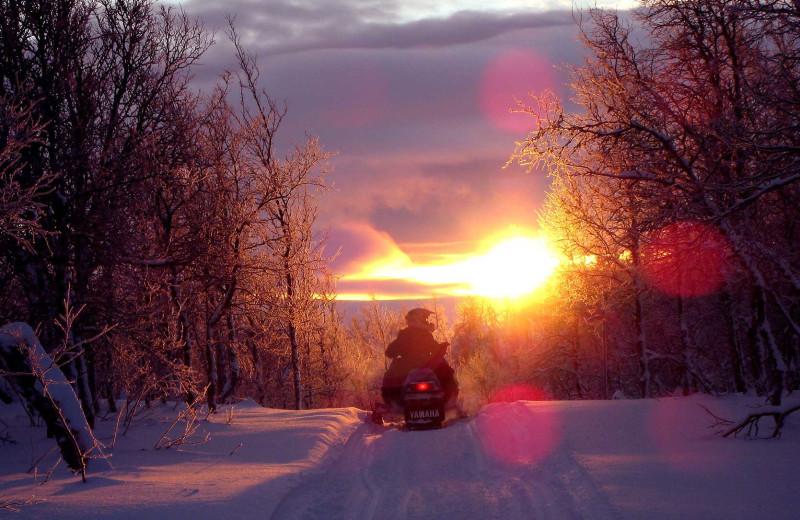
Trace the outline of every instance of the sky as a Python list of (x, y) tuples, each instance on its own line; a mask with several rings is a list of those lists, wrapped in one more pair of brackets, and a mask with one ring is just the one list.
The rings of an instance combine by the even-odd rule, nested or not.
[(285, 138), (300, 140), (307, 134), (318, 136), (326, 150), (338, 154), (330, 163), (334, 170), (328, 179), (335, 189), (321, 197), (319, 225), (328, 231), (327, 252), (338, 254), (330, 267), (341, 276), (338, 292), (341, 299), (381, 298), (414, 298), (469, 293), (469, 282), (417, 278), (420, 268), (457, 264), (489, 251), (492, 244), (514, 235), (536, 235), (536, 213), (545, 197), (549, 182), (544, 174), (528, 174), (517, 164), (506, 165), (518, 142), (531, 130), (532, 117), (512, 112), (517, 100), (530, 101), (528, 94), (550, 89), (562, 98), (569, 95), (560, 65), (582, 61), (573, 11), (593, 5), (623, 9), (632, 7), (629, 0), (577, 2), (554, 0), (443, 1), (403, 0), (188, 0), (179, 3), (189, 15), (202, 17), (218, 40), (195, 73), (198, 83), (211, 83), (224, 66), (233, 67), (233, 53), (225, 37), (226, 15), (231, 15), (247, 49), (257, 56), (263, 84), (272, 97), (289, 105), (282, 132)]

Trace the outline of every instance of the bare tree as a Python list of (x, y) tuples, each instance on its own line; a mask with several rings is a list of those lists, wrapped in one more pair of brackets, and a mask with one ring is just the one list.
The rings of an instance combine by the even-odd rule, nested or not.
[(40, 216), (45, 208), (39, 199), (46, 195), (55, 179), (53, 172), (46, 172), (27, 183), (22, 174), (24, 167), (22, 156), (24, 149), (37, 143), (43, 129), (42, 125), (33, 120), (30, 108), (14, 104), (5, 98), (0, 98), (0, 128), (3, 132), (0, 136), (0, 239), (10, 249), (12, 243), (31, 252), (37, 238), (44, 238), (47, 234), (40, 224)]
[[(568, 113), (553, 99), (529, 111), (539, 117), (539, 128), (517, 147), (515, 158), (532, 168), (542, 166), (558, 176), (610, 180), (629, 189), (618, 205), (633, 211), (646, 210), (650, 222), (660, 221), (662, 226), (689, 221), (711, 226), (723, 236), (733, 257), (727, 273), (745, 273), (752, 308), (747, 318), (749, 347), (758, 370), (757, 387), (777, 404), (784, 389), (790, 386), (789, 359), (797, 358), (797, 309), (791, 305), (797, 295), (796, 274), (789, 266), (796, 253), (797, 182), (794, 113), (786, 109), (794, 97), (796, 48), (786, 44), (793, 36), (768, 27), (771, 23), (753, 15), (747, 2), (732, 0), (698, 1), (651, 0), (645, 2), (630, 24), (611, 11), (591, 10), (582, 25), (584, 41), (590, 53), (584, 65), (570, 70), (577, 101), (586, 109), (582, 113)], [(642, 239), (654, 242), (658, 228), (641, 228)], [(776, 330), (788, 330), (787, 341), (779, 336)], [(771, 91), (765, 87), (778, 78)], [(654, 259), (653, 251), (641, 261)]]
[(45, 421), (49, 431), (55, 438), (64, 459), (73, 472), (80, 473), (85, 482), (87, 463), (90, 453), (97, 445), (78, 399), (70, 384), (54, 359), (45, 352), (32, 329), (24, 323), (12, 323), (0, 328), (0, 374), (12, 383), (17, 391), (33, 409), (37, 411)]
[[(287, 110), (260, 88), (255, 58), (246, 53), (231, 26), (239, 69), (225, 73), (209, 95), (191, 87), (192, 67), (214, 41), (204, 27), (177, 8), (162, 6), (152, 0), (0, 0), (0, 225), (0, 277), (22, 297), (2, 311), (10, 318), (40, 326), (42, 344), (50, 351), (60, 343), (59, 331), (53, 324), (64, 298), (85, 310), (74, 322), (67, 340), (76, 353), (62, 369), (75, 388), (91, 424), (102, 396), (112, 410), (120, 393), (127, 395), (126, 415), (158, 399), (182, 399), (193, 404), (201, 394), (212, 411), (220, 401), (234, 400), (242, 385), (255, 385), (265, 401), (268, 388), (293, 389), (287, 406), (313, 406), (337, 382), (327, 378), (336, 338), (331, 299), (333, 284), (322, 249), (325, 236), (316, 225), (316, 197), (326, 189), (329, 154), (309, 135), (284, 153), (276, 138)], [(115, 330), (95, 342), (84, 341), (112, 324)]]
[(34, 199), (41, 209), (37, 225), (50, 237), (30, 248), (3, 250), (4, 259), (25, 299), (18, 318), (41, 326), (41, 343), (53, 349), (58, 335), (53, 326), (60, 302), (67, 298), (77, 306), (87, 305), (87, 310), (75, 324), (70, 341), (89, 350), (64, 368), (73, 381), (90, 419), (94, 408), (98, 369), (94, 364), (108, 353), (91, 351), (108, 342), (89, 345), (82, 340), (125, 313), (108, 289), (112, 271), (120, 276), (119, 260), (134, 256), (129, 248), (140, 229), (135, 201), (146, 197), (145, 181), (161, 175), (164, 169), (185, 157), (185, 109), (191, 110), (195, 95), (188, 89), (189, 68), (211, 43), (203, 27), (174, 9), (160, 8), (148, 0), (95, 1), (89, 0), (60, 0), (52, 1), (0, 2), (2, 44), (0, 48), (0, 95), (11, 104), (23, 108), (41, 128), (35, 141), (21, 150), (17, 178), (26, 186), (49, 186)]

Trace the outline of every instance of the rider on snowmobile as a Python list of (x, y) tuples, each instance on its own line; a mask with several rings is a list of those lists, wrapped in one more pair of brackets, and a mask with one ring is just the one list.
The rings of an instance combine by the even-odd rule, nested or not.
[(432, 334), (436, 327), (433, 323), (427, 322), (429, 317), (433, 312), (423, 308), (416, 308), (409, 311), (405, 317), (408, 327), (399, 331), (397, 338), (388, 345), (385, 354), (392, 361), (383, 379), (381, 392), (385, 403), (391, 407), (393, 403), (402, 407), (402, 385), (407, 375), (416, 368), (429, 368), (434, 371), (445, 393), (445, 402), (455, 403), (458, 393), (458, 389), (453, 370), (444, 358), (449, 342), (437, 343)]

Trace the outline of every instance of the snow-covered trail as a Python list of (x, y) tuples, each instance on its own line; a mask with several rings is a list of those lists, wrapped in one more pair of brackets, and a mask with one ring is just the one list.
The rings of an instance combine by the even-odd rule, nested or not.
[[(176, 416), (175, 406), (153, 406), (108, 453), (110, 461), (94, 460), (86, 484), (60, 466), (43, 485), (44, 473), (56, 457), (54, 453), (40, 463), (38, 476), (27, 469), (54, 446), (42, 427), (34, 427), (20, 405), (0, 407), (0, 425), (16, 443), (0, 443), (0, 498), (36, 499), (14, 518), (33, 520), (104, 518), (111, 520), (322, 519), (471, 519), (724, 520), (797, 520), (800, 502), (797, 490), (797, 467), (800, 462), (800, 421), (792, 416), (780, 441), (753, 441), (717, 437), (709, 429), (708, 408), (724, 418), (751, 411), (759, 399), (745, 396), (650, 399), (652, 400), (494, 403), (482, 407), (474, 416), (440, 430), (415, 432), (364, 424), (366, 412), (353, 408), (301, 411), (266, 409), (248, 401), (203, 420), (198, 437), (210, 433), (208, 442), (155, 451), (153, 447)], [(101, 421), (96, 432), (105, 443), (111, 439), (114, 420)]]
[[(339, 452), (331, 456), (324, 468), (298, 484), (288, 492), (277, 506), (272, 516), (274, 520), (285, 519), (388, 519), (471, 518), (494, 519), (576, 520), (586, 518), (604, 520), (613, 518), (607, 501), (593, 481), (572, 456), (567, 446), (561, 443), (546, 453), (534, 445), (550, 440), (536, 437), (537, 432), (545, 434), (529, 408), (520, 403), (499, 409), (486, 409), (472, 419), (457, 422), (443, 430), (414, 432), (382, 428), (366, 424), (356, 429)], [(502, 449), (494, 445), (495, 440), (502, 442)], [(497, 432), (508, 432), (510, 436), (498, 436)]]

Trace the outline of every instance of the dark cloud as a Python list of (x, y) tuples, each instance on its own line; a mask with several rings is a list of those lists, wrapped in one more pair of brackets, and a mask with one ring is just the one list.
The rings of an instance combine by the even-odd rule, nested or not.
[(403, 22), (399, 20), (395, 6), (386, 2), (356, 2), (350, 1), (300, 2), (283, 0), (222, 2), (207, 0), (194, 0), (186, 4), (187, 11), (205, 18), (211, 26), (226, 27), (226, 16), (234, 16), (237, 28), (245, 38), (245, 42), (264, 55), (271, 55), (319, 49), (407, 49), (421, 47), (442, 47), (480, 42), (508, 32), (524, 29), (571, 26), (574, 22), (570, 11), (524, 12), (499, 13), (495, 12), (462, 11), (445, 18), (432, 18)]
[(419, 47), (442, 47), (483, 41), (507, 32), (522, 29), (571, 25), (573, 23), (570, 13), (560, 11), (540, 14), (495, 15), (487, 13), (461, 12), (445, 19), (422, 20), (403, 24), (380, 24), (370, 23), (352, 26), (345, 30), (334, 30), (325, 36), (315, 35), (298, 39), (294, 42), (276, 45), (264, 50), (270, 53), (286, 53), (324, 48), (377, 49), (407, 49)]

